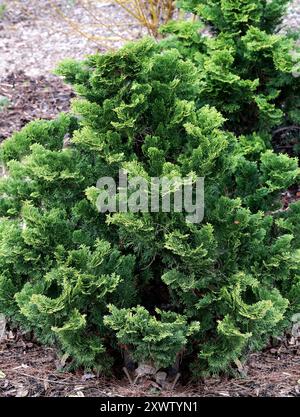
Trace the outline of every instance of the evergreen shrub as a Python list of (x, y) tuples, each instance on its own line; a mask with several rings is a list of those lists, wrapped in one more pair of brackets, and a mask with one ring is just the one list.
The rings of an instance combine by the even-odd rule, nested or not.
[[(180, 356), (186, 357), (196, 375), (229, 371), (247, 352), (263, 348), (272, 336), (280, 335), (289, 324), (291, 315), (300, 311), (300, 202), (291, 204), (287, 210), (282, 210), (281, 193), (299, 180), (298, 158), (274, 152), (270, 139), (272, 129), (290, 118), (298, 117), (298, 103), (291, 98), (297, 91), (298, 85), (290, 72), (292, 65), (288, 54), (290, 39), (271, 34), (284, 1), (264, 2), (244, 1), (236, 8), (236, 1), (184, 2), (215, 25), (214, 37), (206, 38), (190, 23), (172, 27), (173, 35), (160, 43), (146, 39), (127, 45), (118, 51), (89, 57), (84, 62), (64, 61), (57, 72), (77, 90), (78, 98), (72, 103), (72, 111), (52, 121), (34, 121), (3, 143), (0, 149), (5, 171), (0, 183), (0, 311), (25, 330), (33, 331), (40, 342), (57, 345), (72, 358), (72, 365), (109, 372), (120, 351), (125, 351), (138, 363), (149, 363), (158, 369), (172, 366)], [(96, 186), (98, 178), (111, 177), (118, 181), (119, 169), (126, 169), (129, 178), (140, 176), (150, 183), (152, 177), (205, 177), (205, 217), (200, 224), (188, 223), (184, 212), (132, 212), (100, 213), (96, 203), (105, 191)]]

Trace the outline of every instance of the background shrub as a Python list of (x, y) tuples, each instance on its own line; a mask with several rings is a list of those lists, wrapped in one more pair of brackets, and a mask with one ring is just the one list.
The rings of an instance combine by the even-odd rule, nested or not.
[[(178, 48), (183, 56), (188, 56), (199, 68), (201, 86), (199, 100), (200, 104), (209, 104), (216, 107), (227, 119), (225, 126), (238, 134), (251, 135), (257, 131), (267, 143), (271, 138), (272, 129), (281, 125), (288, 127), (300, 123), (300, 105), (299, 48), (296, 41), (298, 35), (294, 33), (284, 34), (278, 32), (278, 26), (282, 20), (289, 1), (285, 0), (260, 1), (252, 0), (230, 1), (184, 0), (180, 4), (183, 9), (195, 13), (199, 19), (198, 23), (188, 22), (173, 22), (162, 28), (162, 32), (174, 34), (165, 41), (168, 46)], [(208, 25), (211, 36), (203, 36), (199, 33), (199, 22)], [(287, 134), (292, 132), (286, 129)]]

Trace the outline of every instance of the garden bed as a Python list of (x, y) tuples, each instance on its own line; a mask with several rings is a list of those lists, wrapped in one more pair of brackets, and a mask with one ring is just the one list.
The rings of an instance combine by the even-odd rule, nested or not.
[(0, 346), (0, 370), (3, 374), (0, 380), (0, 397), (30, 396), (35, 397), (55, 397), (78, 396), (93, 397), (128, 396), (160, 396), (231, 397), (293, 397), (300, 396), (300, 346), (289, 344), (288, 339), (280, 341), (278, 347), (270, 347), (263, 352), (251, 354), (243, 368), (244, 375), (236, 378), (220, 377), (207, 379), (198, 384), (182, 385), (180, 380), (174, 390), (160, 390), (156, 384), (148, 380), (134, 386), (130, 385), (126, 377), (118, 379), (98, 377), (90, 373), (85, 374), (82, 370), (72, 373), (64, 370), (64, 361), (58, 358), (56, 351), (52, 348), (40, 346), (29, 338), (19, 333), (8, 332), (5, 340)]

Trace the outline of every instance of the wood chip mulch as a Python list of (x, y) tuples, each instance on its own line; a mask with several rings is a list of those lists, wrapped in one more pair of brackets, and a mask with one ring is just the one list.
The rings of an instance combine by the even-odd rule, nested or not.
[[(19, 130), (30, 121), (37, 119), (52, 119), (60, 112), (68, 111), (70, 100), (74, 95), (71, 89), (62, 82), (58, 77), (52, 76), (44, 77), (46, 76), (30, 77), (23, 72), (19, 71), (8, 75), (0, 79), (0, 141), (10, 136), (15, 131)], [(1, 106), (1, 98), (5, 100)]]
[(300, 397), (300, 346), (299, 342), (292, 344), (286, 339), (281, 341), (277, 347), (269, 347), (265, 352), (251, 354), (245, 364), (241, 365), (240, 376), (233, 378), (226, 377), (210, 378), (197, 384), (181, 385), (180, 380), (174, 390), (159, 390), (149, 381), (144, 381), (137, 385), (130, 385), (126, 377), (119, 379), (113, 377), (107, 378), (79, 370), (73, 373), (67, 370), (65, 357), (60, 358), (54, 348), (41, 346), (32, 340), (31, 335), (8, 331), (0, 346), (0, 397), (124, 397), (155, 396), (178, 397), (184, 396), (193, 397)]

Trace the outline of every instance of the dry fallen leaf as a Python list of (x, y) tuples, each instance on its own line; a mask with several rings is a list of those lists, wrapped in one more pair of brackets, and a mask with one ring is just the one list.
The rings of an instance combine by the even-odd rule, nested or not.
[(26, 397), (28, 395), (29, 391), (28, 389), (27, 389), (23, 386), (19, 386), (17, 390), (16, 397)]
[(46, 380), (44, 380), (44, 390), (47, 391), (49, 389), (50, 385), (48, 379)]
[(0, 380), (3, 379), (7, 378), (6, 377), (6, 374), (2, 371), (0, 369)]
[(222, 396), (226, 397), (230, 397), (230, 396), (229, 392), (225, 391), (221, 391), (218, 393)]
[(85, 397), (82, 391), (77, 391), (76, 393), (68, 395), (68, 397)]
[(29, 368), (29, 365), (25, 364), (22, 363), (21, 365), (13, 368), (13, 370), (22, 369), (22, 368), (25, 369)]
[(79, 391), (85, 388), (83, 387), (85, 386), (75, 386), (74, 389), (75, 391)]

